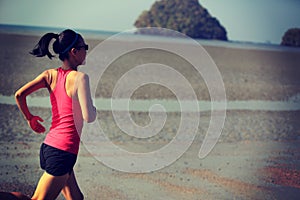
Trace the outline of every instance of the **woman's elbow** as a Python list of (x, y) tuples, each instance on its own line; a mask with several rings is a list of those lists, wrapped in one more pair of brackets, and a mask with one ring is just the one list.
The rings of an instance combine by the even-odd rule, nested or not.
[(95, 121), (96, 117), (96, 113), (95, 113), (88, 115), (83, 118), (85, 122), (90, 123)]
[(85, 118), (84, 121), (88, 123), (90, 123), (94, 122), (96, 118)]
[(20, 91), (21, 90), (19, 90), (15, 92), (14, 97), (15, 95), (15, 100), (18, 101), (20, 101), (21, 100), (23, 95), (22, 94)]

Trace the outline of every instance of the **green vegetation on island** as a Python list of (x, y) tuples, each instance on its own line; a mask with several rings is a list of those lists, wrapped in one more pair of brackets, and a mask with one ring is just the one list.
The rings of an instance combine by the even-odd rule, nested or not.
[(288, 30), (287, 30), (282, 38), (282, 40), (281, 45), (288, 46), (300, 47), (300, 28), (292, 28)]
[[(208, 11), (199, 4), (198, 0), (161, 0), (154, 3), (149, 11), (143, 11), (134, 24), (136, 28), (154, 27), (158, 27), (165, 28), (177, 31), (182, 33), (190, 37), (195, 38), (202, 39), (206, 39), (227, 40), (227, 33), (224, 27), (220, 24), (218, 20), (210, 15)], [(161, 33), (153, 32), (150, 28), (148, 33), (145, 29), (142, 31), (137, 30), (137, 33), (144, 34), (159, 34)]]

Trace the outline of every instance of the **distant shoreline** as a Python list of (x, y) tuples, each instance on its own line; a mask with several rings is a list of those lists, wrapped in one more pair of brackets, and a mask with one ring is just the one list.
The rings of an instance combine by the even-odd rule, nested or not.
[[(256, 43), (252, 42), (234, 41), (207, 40), (201, 39), (193, 39), (203, 46), (220, 47), (240, 49), (266, 50), (271, 51), (285, 51), (300, 52), (300, 48), (291, 47), (278, 45), (279, 44), (274, 44)], [(34, 26), (18, 25), (0, 24), (0, 34), (14, 34), (19, 35), (40, 36), (48, 32), (56, 32), (58, 33), (65, 29), (64, 28), (52, 27), (44, 27)], [(90, 39), (104, 40), (114, 35), (118, 34), (123, 32), (104, 31), (100, 30), (75, 29), (73, 29), (83, 34), (85, 38)], [(139, 38), (143, 38), (150, 39), (148, 38), (160, 39), (164, 40), (165, 37), (149, 35), (132, 35), (135, 37)]]

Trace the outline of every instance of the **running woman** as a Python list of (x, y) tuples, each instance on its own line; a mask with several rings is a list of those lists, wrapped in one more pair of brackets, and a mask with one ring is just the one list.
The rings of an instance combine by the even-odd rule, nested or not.
[(76, 161), (79, 148), (81, 129), (82, 131), (83, 121), (92, 122), (96, 119), (96, 109), (93, 104), (90, 92), (89, 79), (88, 75), (77, 71), (77, 67), (85, 63), (88, 46), (81, 35), (72, 30), (67, 29), (59, 34), (52, 33), (48, 33), (43, 36), (30, 54), (39, 57), (48, 56), (51, 60), (53, 56), (49, 50), (49, 44), (54, 38), (53, 49), (54, 53), (59, 55), (59, 59), (62, 61), (62, 65), (57, 68), (44, 71), (33, 80), (29, 82), (19, 89), (15, 94), (16, 103), (33, 131), (37, 133), (45, 133), (45, 127), (40, 123), (44, 120), (39, 116), (32, 114), (28, 108), (26, 101), (26, 97), (32, 93), (42, 88), (47, 88), (49, 92), (52, 109), (52, 121), (51, 126), (40, 149), (40, 162), (41, 168), (45, 171), (41, 177), (34, 193), (31, 199), (46, 200), (56, 199), (61, 192), (67, 200), (72, 199), (83, 199), (84, 197), (77, 183), (73, 168)]

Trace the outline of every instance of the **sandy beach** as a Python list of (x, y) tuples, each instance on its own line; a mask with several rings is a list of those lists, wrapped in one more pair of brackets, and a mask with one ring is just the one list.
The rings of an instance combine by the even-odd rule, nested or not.
[[(110, 168), (99, 162), (85, 146), (81, 145), (79, 155), (75, 169), (78, 182), (86, 199), (102, 199), (106, 200), (115, 199), (129, 200), (168, 199), (176, 200), (207, 199), (297, 199), (300, 194), (300, 110), (293, 111), (227, 110), (224, 128), (217, 144), (207, 157), (203, 159), (198, 158), (199, 149), (206, 134), (210, 119), (210, 112), (201, 112), (201, 118), (195, 139), (190, 147), (176, 162), (160, 170), (149, 173), (125, 173)], [(209, 46), (204, 47), (216, 64), (222, 76), (226, 91), (227, 101), (246, 100), (293, 101), (299, 102), (300, 95), (300, 51), (289, 50), (285, 48), (278, 50), (271, 50)], [(45, 136), (33, 133), (28, 126), (15, 105), (0, 104), (0, 153), (0, 191), (18, 191), (31, 196), (42, 173), (39, 165), (39, 147)], [(0, 88), (0, 95), (11, 96), (22, 85), (35, 77), (44, 70), (59, 66), (59, 60), (51, 61), (47, 58), (35, 58), (28, 53), (37, 42), (38, 36), (0, 34), (0, 57), (1, 61)], [(190, 66), (185, 65), (179, 60), (170, 59), (167, 54), (160, 57), (155, 52), (144, 51), (121, 58), (112, 64), (106, 71), (97, 89), (96, 96), (102, 98), (110, 98), (116, 82), (121, 76), (135, 65), (156, 61), (171, 65), (187, 78), (195, 91), (198, 100), (211, 100), (202, 77)], [(111, 112), (107, 111), (98, 111), (98, 120), (113, 143), (131, 151), (152, 151), (165, 145), (171, 141), (177, 131), (181, 115), (176, 112), (168, 113), (168, 118), (163, 128), (156, 137), (144, 139), (137, 139), (128, 136), (121, 131), (115, 122)], [(137, 90), (131, 98), (138, 99), (175, 99), (174, 94), (165, 88), (155, 85), (145, 85)], [(49, 108), (30, 107), (31, 111), (45, 120), (44, 125), (49, 129), (51, 121), (51, 113)], [(148, 113), (138, 112), (131, 112), (133, 118), (137, 124), (145, 125), (149, 120)], [(86, 38), (92, 50), (99, 44), (99, 40)], [(35, 96), (44, 96), (48, 94), (46, 90), (38, 92)], [(194, 56), (198, 56), (194, 52), (190, 52)]]

